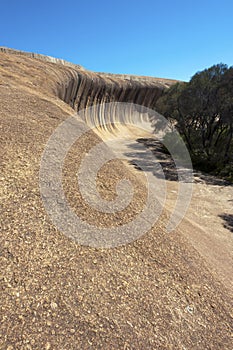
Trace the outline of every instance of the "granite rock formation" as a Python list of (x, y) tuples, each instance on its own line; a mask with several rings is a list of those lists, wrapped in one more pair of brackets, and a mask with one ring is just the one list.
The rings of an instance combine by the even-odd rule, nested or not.
[(78, 111), (93, 105), (111, 102), (124, 102), (138, 104), (153, 109), (157, 100), (161, 95), (162, 91), (176, 82), (175, 80), (139, 76), (103, 73), (97, 73), (89, 71), (78, 65), (73, 64), (60, 59), (33, 53), (26, 53), (21, 51), (0, 47), (0, 52), (5, 53), (9, 53), (17, 55), (24, 55), (28, 57), (65, 66), (66, 70), (66, 77), (61, 82), (57, 92), (57, 96), (73, 108)]
[[(43, 205), (39, 182), (41, 159), (48, 141), (56, 129), (74, 113), (73, 106), (78, 110), (103, 101), (120, 101), (141, 103), (150, 108), (163, 89), (173, 82), (161, 79), (94, 73), (66, 62), (5, 49), (0, 50), (0, 158), (1, 164), (0, 189), (1, 197), (0, 214), (1, 238), (0, 253), (0, 318), (1, 322), (0, 349), (67, 350), (110, 349), (114, 350), (195, 349), (232, 349), (232, 301), (228, 291), (215, 272), (192, 245), (188, 236), (207, 236), (197, 227), (186, 222), (187, 240), (179, 229), (169, 235), (165, 229), (168, 217), (166, 211), (149, 231), (141, 238), (131, 243), (111, 249), (97, 249), (79, 244), (66, 236), (53, 224)], [(78, 140), (70, 151), (64, 164), (63, 181), (65, 195), (75, 213), (91, 225), (101, 227), (123, 226), (132, 220), (145, 206), (147, 192), (141, 175), (130, 170), (123, 162), (117, 160), (105, 165), (98, 174), (97, 188), (104, 199), (114, 200), (116, 193), (116, 184), (122, 179), (128, 179), (133, 185), (134, 195), (130, 204), (122, 212), (110, 213), (101, 213), (85, 203), (77, 186), (77, 169), (91, 148), (103, 141), (91, 130)], [(200, 204), (199, 210), (206, 214)]]

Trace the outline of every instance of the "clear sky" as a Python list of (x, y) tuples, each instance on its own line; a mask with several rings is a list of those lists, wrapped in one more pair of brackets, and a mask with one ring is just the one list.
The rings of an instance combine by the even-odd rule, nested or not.
[(188, 80), (195, 72), (221, 62), (233, 66), (233, 0), (120, 0), (116, 1), (106, 0), (46, 0), (1, 0), (0, 7), (0, 45), (22, 50), (35, 52), (57, 57), (82, 65), (86, 68), (94, 71), (146, 75), (184, 80)]

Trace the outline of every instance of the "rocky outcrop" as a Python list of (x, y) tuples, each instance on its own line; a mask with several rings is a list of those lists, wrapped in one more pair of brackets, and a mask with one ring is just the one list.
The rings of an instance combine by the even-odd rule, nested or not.
[(119, 102), (125, 102), (132, 103), (148, 107), (153, 109), (157, 100), (161, 95), (164, 89), (175, 83), (175, 80), (170, 80), (146, 77), (133, 76), (129, 75), (116, 75), (104, 73), (96, 73), (84, 70), (75, 69), (70, 73), (70, 77), (66, 83), (62, 87), (59, 93), (59, 97), (72, 106), (76, 110), (80, 110), (98, 103)]
[(8, 54), (12, 54), (25, 56), (38, 59), (38, 60), (55, 63), (63, 65), (69, 67), (75, 68), (80, 70), (84, 70), (84, 68), (82, 66), (71, 63), (64, 60), (49, 56), (40, 54), (22, 51), (5, 47), (0, 47), (0, 52), (6, 53)]
[(164, 89), (175, 83), (177, 81), (166, 79), (129, 75), (102, 73), (97, 73), (86, 70), (82, 67), (65, 61), (60, 59), (33, 53), (27, 53), (20, 51), (2, 47), (0, 47), (0, 52), (18, 55), (25, 55), (29, 57), (65, 66), (67, 70), (66, 78), (61, 83), (57, 91), (58, 97), (64, 101), (77, 111), (81, 110), (96, 104), (112, 102), (128, 102), (148, 107), (153, 109), (157, 100), (161, 95)]
[[(97, 249), (77, 243), (61, 232), (52, 222), (43, 205), (44, 197), (40, 191), (42, 157), (54, 132), (67, 121), (74, 110), (60, 99), (58, 95), (76, 108), (108, 100), (138, 101), (152, 106), (155, 98), (167, 84), (155, 79), (93, 73), (59, 63), (43, 62), (43, 58), (32, 58), (1, 52), (0, 57), (0, 120), (1, 204), (0, 208), (1, 226), (0, 239), (1, 282), (0, 312), (1, 326), (0, 349), (71, 349), (184, 349), (232, 349), (232, 311), (232, 301), (226, 287), (228, 282), (222, 283), (215, 267), (219, 265), (230, 271), (226, 266), (231, 266), (228, 248), (221, 250), (220, 231), (211, 235), (216, 237), (218, 254), (209, 243), (212, 239), (199, 227), (204, 222), (211, 226), (211, 221), (200, 217), (202, 206), (198, 200), (203, 199), (203, 186), (199, 187), (196, 200), (193, 204), (194, 217), (198, 218), (198, 226), (187, 220), (180, 230), (168, 235), (166, 231), (168, 214), (164, 208), (161, 216), (144, 236), (132, 243), (110, 249)], [(148, 194), (144, 176), (133, 171), (118, 159), (105, 163), (90, 186), (94, 185), (102, 199), (110, 203), (122, 198), (119, 184), (125, 180), (132, 184), (132, 199), (125, 209), (113, 212), (104, 212), (90, 206), (80, 190), (77, 175), (82, 173), (84, 178), (89, 171), (84, 172), (80, 169), (85, 159), (93, 160), (90, 153), (101, 143), (105, 147), (107, 143), (91, 131), (84, 135), (82, 131), (86, 125), (80, 121), (79, 125), (82, 135), (72, 146), (66, 156), (61, 175), (64, 199), (57, 198), (51, 206), (62, 208), (65, 199), (74, 214), (94, 228), (123, 228), (131, 222), (135, 225), (129, 233), (134, 233), (145, 227), (137, 225), (137, 216), (145, 212)], [(168, 205), (177, 197), (178, 187), (176, 181), (168, 181)], [(49, 189), (57, 191), (56, 176), (44, 179)], [(60, 162), (51, 148), (51, 167)], [(130, 154), (138, 154), (141, 160), (145, 153), (131, 147)], [(192, 240), (200, 248), (205, 243), (203, 257), (193, 245)], [(76, 227), (78, 235), (87, 236), (81, 225)], [(99, 153), (91, 163), (90, 172), (96, 167)], [(71, 224), (62, 213), (60, 219), (69, 228)], [(65, 144), (56, 139), (62, 152)], [(149, 163), (146, 176), (153, 173)], [(230, 248), (230, 242), (224, 238), (225, 246)], [(145, 215), (145, 224), (150, 223), (149, 217)], [(219, 205), (224, 204), (227, 197), (223, 197)], [(229, 277), (229, 287), (232, 274), (226, 272)], [(213, 249), (213, 255), (209, 254), (208, 248)], [(218, 227), (217, 217), (213, 225)], [(213, 194), (209, 201), (216, 199)], [(154, 188), (156, 196), (159, 191)]]
[(103, 74), (94, 73), (87, 71), (77, 71), (72, 73), (70, 79), (62, 88), (60, 97), (67, 103), (77, 110), (79, 110), (97, 103), (115, 102), (130, 102), (152, 108), (166, 86), (164, 83), (156, 79), (134, 78), (129, 79), (119, 76), (111, 76)]

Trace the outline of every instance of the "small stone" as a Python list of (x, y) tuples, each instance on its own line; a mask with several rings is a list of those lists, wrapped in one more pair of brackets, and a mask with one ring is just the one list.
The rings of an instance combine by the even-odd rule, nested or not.
[(194, 308), (193, 307), (188, 305), (186, 308), (187, 311), (191, 314), (193, 314), (194, 310)]
[(51, 348), (51, 344), (48, 342), (47, 341), (45, 348), (45, 350), (49, 350)]
[(57, 303), (53, 302), (51, 302), (51, 307), (53, 310), (57, 308), (58, 307)]

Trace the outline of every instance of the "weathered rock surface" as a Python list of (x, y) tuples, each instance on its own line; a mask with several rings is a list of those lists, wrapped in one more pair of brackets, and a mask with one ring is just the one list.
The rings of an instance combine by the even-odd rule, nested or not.
[[(167, 218), (166, 211), (146, 235), (130, 244), (112, 249), (96, 249), (76, 243), (61, 232), (52, 224), (42, 203), (39, 186), (39, 174), (41, 158), (48, 140), (56, 128), (74, 112), (71, 106), (79, 109), (104, 100), (141, 101), (146, 105), (150, 106), (167, 83), (154, 79), (120, 77), (93, 73), (64, 64), (55, 64), (46, 58), (34, 58), (24, 54), (0, 52), (0, 120), (1, 200), (0, 213), (1, 217), (0, 274), (0, 316), (1, 324), (0, 349), (52, 349), (56, 350), (99, 349), (127, 350), (182, 349), (232, 349), (232, 305), (229, 293), (200, 255), (178, 230), (169, 235), (165, 230)], [(91, 131), (77, 143), (71, 151), (64, 167), (64, 189), (67, 199), (77, 215), (91, 224), (101, 227), (114, 224), (120, 226), (132, 219), (145, 204), (145, 187), (140, 179), (120, 162), (112, 163), (100, 172), (97, 183), (103, 198), (114, 199), (116, 183), (122, 178), (132, 180), (136, 192), (130, 207), (115, 215), (104, 215), (92, 209), (84, 202), (77, 186), (77, 167), (91, 147), (101, 140)], [(194, 236), (196, 228), (188, 226), (186, 230), (193, 230)]]
[(60, 65), (64, 65), (67, 69), (67, 75), (65, 80), (61, 82), (61, 86), (58, 90), (58, 97), (68, 104), (76, 110), (80, 110), (93, 105), (93, 104), (113, 102), (127, 102), (142, 105), (153, 109), (157, 100), (161, 95), (162, 91), (167, 87), (175, 83), (175, 80), (139, 76), (115, 74), (103, 73), (96, 73), (89, 71), (78, 65), (72, 64), (63, 60), (32, 53), (27, 53), (2, 47), (0, 47), (0, 52), (18, 55), (23, 55), (27, 57), (34, 58), (47, 62), (56, 63)]

